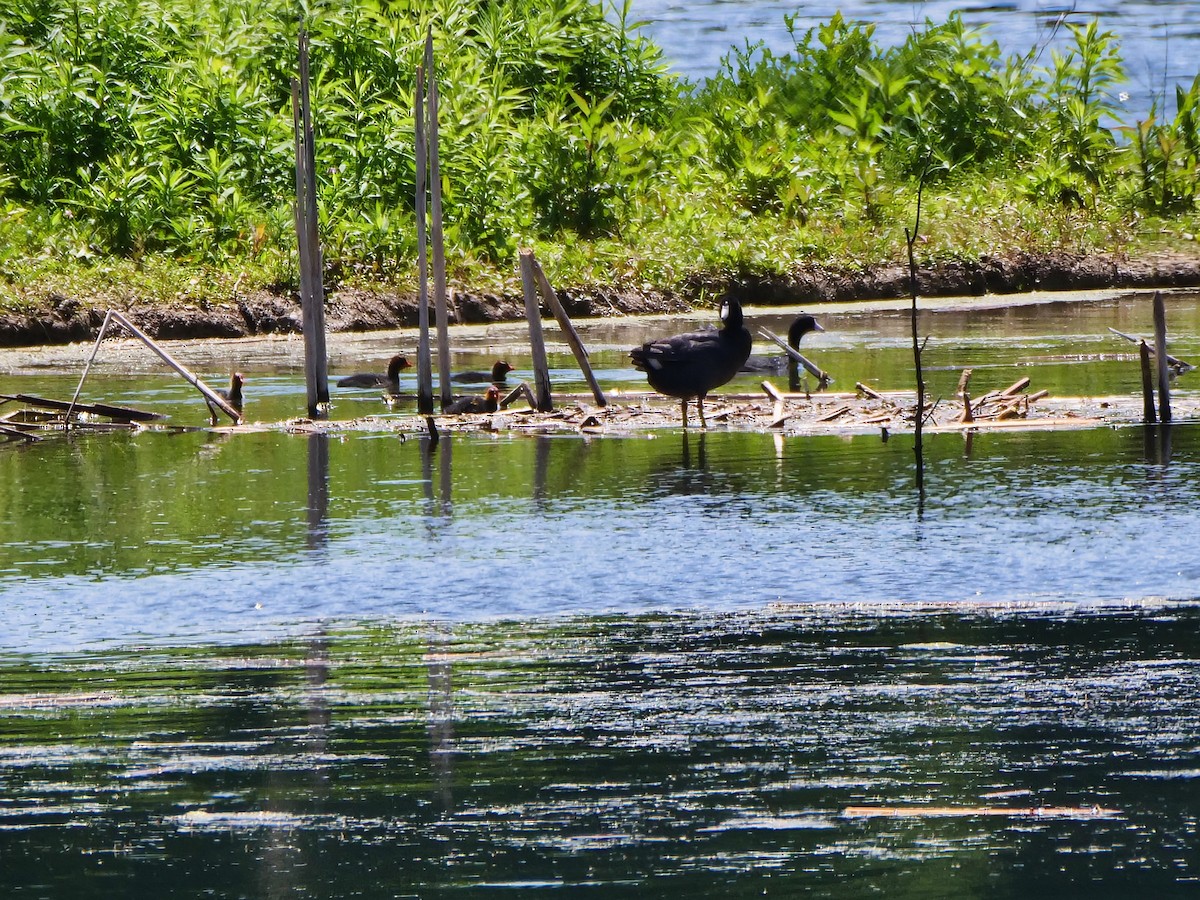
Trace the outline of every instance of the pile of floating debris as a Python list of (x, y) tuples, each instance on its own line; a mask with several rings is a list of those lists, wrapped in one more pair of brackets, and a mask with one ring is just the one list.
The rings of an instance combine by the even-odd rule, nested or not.
[(0, 408), (13, 402), (22, 405), (0, 416), (0, 439), (34, 441), (40, 439), (38, 432), (72, 429), (99, 431), (124, 430), (138, 427), (142, 423), (163, 419), (162, 415), (130, 408), (106, 404), (69, 402), (23, 394), (0, 394)]

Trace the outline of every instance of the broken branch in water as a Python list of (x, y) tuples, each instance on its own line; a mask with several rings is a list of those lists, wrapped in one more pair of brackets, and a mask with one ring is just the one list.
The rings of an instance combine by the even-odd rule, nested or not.
[(789, 345), (785, 341), (765, 327), (760, 327), (759, 331), (761, 335), (772, 341), (782, 348), (788, 356), (796, 361), (818, 380), (822, 389), (833, 381), (832, 376), (825, 372)]
[[(1183, 361), (1167, 353), (1165, 358), (1171, 367), (1175, 369), (1177, 375), (1183, 374), (1195, 368), (1192, 364)], [(1140, 344), (1144, 339), (1120, 331), (1109, 326), (1109, 331), (1135, 344)], [(1152, 344), (1148, 344), (1151, 356), (1156, 352)]]

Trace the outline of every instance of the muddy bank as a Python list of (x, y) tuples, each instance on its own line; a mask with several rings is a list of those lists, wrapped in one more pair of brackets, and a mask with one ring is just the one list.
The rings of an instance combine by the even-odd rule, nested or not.
[[(239, 293), (224, 304), (188, 305), (145, 302), (121, 303), (105, 297), (74, 297), (52, 292), (29, 313), (0, 315), (0, 346), (32, 346), (94, 339), (108, 307), (120, 310), (156, 339), (232, 338), (300, 332), (300, 307), (296, 295), (259, 290)], [(701, 298), (734, 294), (745, 304), (768, 306), (905, 297), (910, 292), (907, 268), (895, 263), (853, 270), (805, 266), (785, 275), (694, 278), (677, 290), (634, 290), (602, 287), (560, 288), (560, 295), (569, 314), (577, 318), (684, 312)], [(1141, 257), (1014, 254), (971, 262), (944, 263), (920, 270), (920, 293), (924, 296), (975, 296), (1033, 291), (1190, 287), (1200, 286), (1200, 251), (1194, 254), (1164, 253)], [(327, 325), (331, 332), (369, 331), (417, 325), (417, 303), (415, 293), (331, 289), (327, 298)], [(454, 289), (451, 320), (461, 323), (515, 322), (525, 316), (521, 295), (502, 295)]]

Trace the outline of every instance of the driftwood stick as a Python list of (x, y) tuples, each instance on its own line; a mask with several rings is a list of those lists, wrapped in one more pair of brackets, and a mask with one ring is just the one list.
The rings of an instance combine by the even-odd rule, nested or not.
[(4, 425), (0, 425), (0, 434), (11, 439), (22, 439), (28, 442), (36, 442), (42, 439), (31, 433)]
[(761, 384), (765, 393), (774, 401), (773, 414), (773, 420), (770, 425), (771, 428), (780, 427), (790, 415), (785, 410), (784, 396), (778, 390), (775, 386), (765, 379)]
[(503, 398), (499, 402), (499, 409), (505, 409), (518, 398), (523, 396), (527, 401), (531, 408), (536, 409), (536, 400), (527, 383), (522, 381)]
[(778, 403), (783, 401), (784, 397), (779, 391), (771, 382), (765, 380), (760, 384), (765, 393), (774, 401)]
[(72, 415), (83, 385), (93, 363), (112, 317), (112, 311), (108, 311), (104, 319), (91, 354), (81, 376), (64, 419), (64, 430)]
[(539, 412), (548, 412), (552, 410), (553, 406), (540, 309), (537, 299), (536, 277), (533, 270), (534, 261), (532, 251), (527, 249), (519, 250), (520, 268), (522, 279), (524, 297), (529, 328), (532, 360), (532, 366), (534, 370), (537, 401), (535, 405)]
[(1009, 398), (1025, 390), (1030, 384), (1030, 377), (1024, 377), (998, 393), (999, 397)]
[(241, 422), (242, 416), (226, 399), (212, 389), (186, 367), (175, 359), (120, 313), (109, 310), (108, 316), (118, 323), (146, 345), (203, 395), (208, 402), (222, 410), (236, 423)]
[(771, 340), (784, 350), (787, 355), (802, 366), (819, 381), (820, 385), (824, 387), (833, 381), (832, 376), (825, 372), (789, 345), (781, 338), (765, 327), (760, 327), (759, 331), (761, 335)]
[(841, 406), (829, 413), (817, 419), (818, 422), (828, 422), (836, 420), (849, 412), (851, 408), (848, 406)]
[(1143, 399), (1143, 420), (1145, 424), (1157, 424), (1157, 416), (1154, 397), (1154, 383), (1151, 360), (1152, 351), (1144, 340), (1140, 340), (1139, 345), (1139, 350)]
[[(1168, 354), (1166, 358), (1169, 364), (1179, 370), (1181, 374), (1196, 368), (1191, 364)], [(1109, 326), (1109, 331), (1133, 343), (1138, 344), (1142, 342), (1142, 338), (1122, 332)], [(1150, 354), (1154, 354), (1155, 351), (1153, 347), (1149, 347)]]
[(1155, 330), (1155, 354), (1157, 358), (1157, 380), (1160, 421), (1165, 425), (1172, 419), (1169, 395), (1169, 362), (1166, 350), (1166, 336), (1167, 332), (1165, 306), (1161, 292), (1156, 290), (1153, 300), (1153, 314)]
[(877, 400), (885, 400), (886, 398), (879, 392), (867, 385), (861, 382), (856, 382), (855, 386), (857, 390), (869, 398)]
[(530, 251), (532, 269), (538, 284), (541, 294), (555, 317), (574, 355), (598, 405), (604, 408), (608, 402), (592, 370), (588, 353), (543, 269)]

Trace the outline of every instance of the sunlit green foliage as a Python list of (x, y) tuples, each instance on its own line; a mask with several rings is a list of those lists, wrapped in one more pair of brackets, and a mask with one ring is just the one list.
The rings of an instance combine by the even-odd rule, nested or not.
[[(1176, 112), (1124, 123), (1117, 90), (1125, 77), (1115, 37), (1094, 24), (1075, 28), (1064, 52), (1002, 55), (998, 44), (957, 17), (916, 30), (899, 46), (880, 46), (871, 25), (835, 17), (794, 37), (794, 50), (779, 56), (756, 44), (734, 49), (704, 85), (685, 85), (667, 74), (658, 50), (640, 34), (627, 6), (605, 8), (587, 0), (509, 0), (465, 5), (446, 0), (293, 5), (276, 0), (231, 4), (205, 0), (0, 0), (0, 305), (14, 306), (12, 288), (34, 273), (110, 256), (139, 261), (165, 255), (186, 266), (238, 270), (277, 284), (295, 278), (290, 214), (294, 189), (291, 90), (299, 29), (311, 32), (322, 240), (330, 278), (409, 279), (415, 261), (413, 113), (415, 73), (427, 29), (434, 35), (441, 100), (441, 166), (452, 277), (485, 283), (508, 279), (517, 246), (531, 243), (561, 264), (557, 276), (573, 282), (626, 280), (669, 288), (725, 271), (782, 272), (814, 260), (850, 266), (896, 257), (923, 172), (930, 181), (929, 255), (966, 258), (1011, 247), (1120, 248), (1134, 240), (1145, 215), (1174, 217), (1177, 231), (1195, 231), (1200, 82), (1176, 91)], [(954, 227), (955, 215), (970, 215), (973, 229)]]

